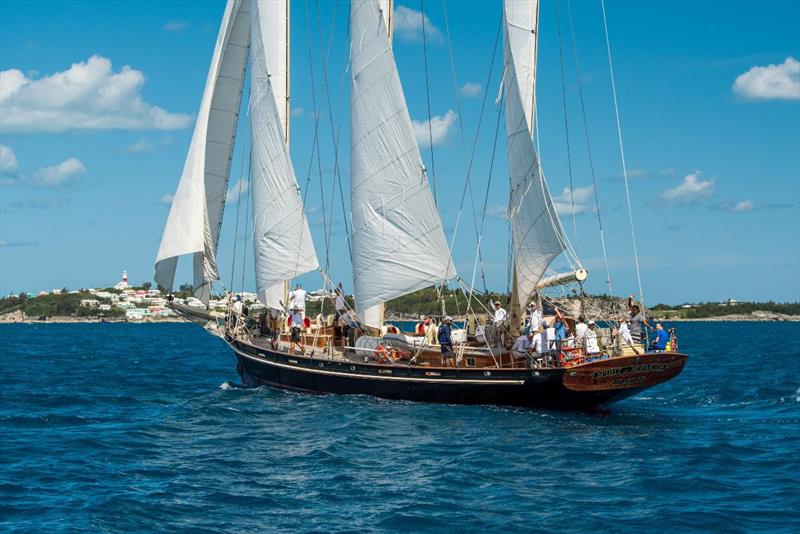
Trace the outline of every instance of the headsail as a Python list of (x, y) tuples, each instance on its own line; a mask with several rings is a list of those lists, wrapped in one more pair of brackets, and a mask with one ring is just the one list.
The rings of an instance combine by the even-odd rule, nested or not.
[(289, 1), (255, 2), (252, 23), (250, 115), (252, 127), (251, 174), (253, 211), (256, 285), (259, 299), (271, 308), (282, 309), (284, 281), (316, 269), (318, 262), (288, 148), (288, 33)]
[(245, 72), (250, 34), (250, 2), (243, 0), (228, 0), (218, 36), (188, 154), (162, 237), (155, 265), (155, 280), (159, 286), (172, 290), (178, 257), (182, 255), (193, 254), (194, 272), (194, 294), (207, 302), (210, 295), (210, 284), (219, 277), (215, 258), (230, 168), (230, 164)]
[(562, 230), (546, 183), (541, 171), (533, 141), (535, 102), (536, 54), (538, 32), (538, 0), (504, 0), (504, 55), (505, 59), (504, 90), (505, 120), (507, 129), (510, 190), (509, 216), (512, 223), (512, 244), (515, 263), (515, 291), (523, 303), (531, 294), (542, 276), (552, 261), (565, 250)]
[(376, 327), (375, 307), (387, 301), (453, 277), (455, 273), (439, 216), (432, 196), (407, 107), (392, 51), (387, 27), (389, 2), (378, 0), (352, 0), (350, 19), (351, 51), (351, 191), (352, 251), (355, 297), (359, 318), (366, 323)]

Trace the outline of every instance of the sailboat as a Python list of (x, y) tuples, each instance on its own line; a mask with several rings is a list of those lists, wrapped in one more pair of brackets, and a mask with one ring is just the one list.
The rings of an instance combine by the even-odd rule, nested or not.
[[(675, 350), (650, 351), (644, 346), (607, 346), (593, 353), (579, 343), (563, 344), (542, 358), (521, 358), (510, 351), (509, 337), (466, 328), (452, 331), (457, 366), (443, 366), (438, 341), (429, 333), (403, 332), (383, 319), (385, 302), (430, 286), (442, 287), (457, 275), (411, 121), (392, 48), (392, 0), (351, 0), (349, 21), (350, 141), (350, 202), (351, 248), (355, 308), (302, 326), (302, 352), (295, 351), (286, 318), (289, 281), (318, 269), (328, 290), (334, 288), (318, 261), (290, 155), (289, 1), (229, 0), (225, 9), (188, 155), (167, 221), (155, 265), (155, 278), (160, 287), (172, 290), (178, 257), (190, 255), (193, 262), (193, 294), (206, 303), (219, 276), (216, 254), (247, 65), (250, 71), (252, 225), (257, 296), (278, 320), (253, 328), (232, 305), (218, 332), (236, 355), (238, 372), (246, 385), (263, 385), (314, 393), (364, 394), (391, 399), (451, 403), (586, 408), (600, 408), (673, 378), (682, 371), (688, 356)], [(547, 272), (555, 258), (570, 252), (534, 147), (535, 81), (539, 2), (506, 0), (503, 4), (504, 69), (502, 91), (508, 146), (513, 281), (509, 329), (516, 336), (528, 303), (547, 287), (583, 282), (588, 274), (575, 257), (575, 268), (565, 273)], [(334, 321), (343, 322), (348, 333), (344, 338)]]

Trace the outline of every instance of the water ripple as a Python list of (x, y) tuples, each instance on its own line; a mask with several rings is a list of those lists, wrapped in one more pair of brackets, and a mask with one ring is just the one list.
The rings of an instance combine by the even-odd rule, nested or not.
[[(412, 531), (653, 531), (800, 531), (800, 446), (800, 356), (796, 345), (771, 348), (771, 360), (784, 363), (773, 368), (753, 364), (748, 348), (727, 347), (723, 353), (708, 340), (733, 338), (742, 326), (720, 323), (680, 325), (681, 341), (692, 352), (689, 365), (680, 378), (617, 405), (605, 415), (484, 406), (447, 406), (388, 401), (366, 397), (321, 396), (239, 386), (232, 355), (221, 342), (190, 325), (0, 325), (0, 358), (4, 375), (0, 402), (0, 529), (14, 531), (70, 530), (172, 532), (310, 531), (351, 532)], [(766, 346), (769, 339), (787, 339), (798, 332), (796, 324), (763, 324), (748, 337), (750, 347)]]

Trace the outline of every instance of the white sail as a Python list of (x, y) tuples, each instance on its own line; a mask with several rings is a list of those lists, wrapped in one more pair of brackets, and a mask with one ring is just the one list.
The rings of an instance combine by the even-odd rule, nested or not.
[(195, 295), (207, 302), (210, 295), (210, 283), (219, 278), (215, 257), (224, 205), (234, 139), (240, 104), (250, 36), (250, 1), (228, 0), (211, 63), (188, 154), (162, 237), (155, 265), (155, 280), (159, 286), (172, 290), (178, 257), (182, 255), (193, 254)]
[(561, 227), (552, 203), (552, 199), (541, 171), (533, 141), (533, 127), (535, 108), (536, 54), (538, 31), (538, 0), (504, 0), (504, 106), (508, 143), (508, 161), (510, 185), (510, 199), (509, 214), (512, 225), (512, 244), (515, 263), (516, 290), (522, 303), (528, 298), (535, 288), (537, 283), (555, 257), (564, 251)]
[(287, 143), (288, 121), (288, 1), (255, 2), (252, 22), (250, 115), (252, 128), (251, 178), (253, 211), (256, 285), (259, 299), (271, 308), (282, 309), (284, 281), (316, 269), (318, 262), (291, 160)]
[(387, 301), (453, 277), (455, 273), (439, 216), (432, 196), (398, 75), (387, 28), (388, 2), (379, 0), (352, 0), (350, 20), (351, 46), (351, 196), (352, 256), (356, 305), (360, 320), (375, 327), (377, 318), (373, 308)]

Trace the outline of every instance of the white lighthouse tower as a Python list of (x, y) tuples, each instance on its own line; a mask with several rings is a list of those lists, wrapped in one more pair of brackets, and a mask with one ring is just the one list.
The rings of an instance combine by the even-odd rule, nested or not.
[(123, 270), (121, 282), (120, 282), (115, 285), (115, 289), (121, 290), (129, 288), (128, 287), (128, 280), (127, 271)]

